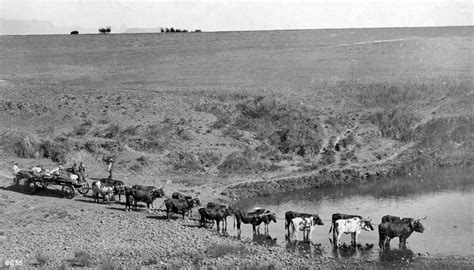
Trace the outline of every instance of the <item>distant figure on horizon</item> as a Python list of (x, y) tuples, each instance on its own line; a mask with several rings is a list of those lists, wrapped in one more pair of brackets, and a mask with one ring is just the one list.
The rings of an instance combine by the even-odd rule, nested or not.
[(75, 30), (73, 31), (71, 31), (70, 34), (73, 35), (78, 35), (79, 33), (79, 31)]

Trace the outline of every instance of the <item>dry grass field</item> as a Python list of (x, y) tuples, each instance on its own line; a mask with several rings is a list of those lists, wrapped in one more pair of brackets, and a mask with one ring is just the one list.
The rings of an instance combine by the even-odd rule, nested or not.
[[(2, 64), (1, 69), (1, 93), (2, 153), (9, 162), (21, 158), (48, 158), (56, 162), (69, 163), (82, 158), (90, 168), (89, 174), (99, 176), (104, 170), (94, 166), (106, 156), (118, 157), (117, 173), (154, 175), (160, 179), (182, 174), (199, 176), (226, 184), (225, 178), (252, 174), (249, 179), (300, 171), (368, 165), (394, 159), (421, 143), (445, 147), (461, 145), (457, 150), (473, 147), (468, 137), (472, 134), (472, 125), (456, 128), (458, 121), (469, 123), (472, 119), (472, 27), (449, 27), (445, 28), (382, 29), (207, 33), (164, 35), (151, 34), (129, 35), (29, 36), (3, 36), (0, 40)], [(333, 151), (334, 142), (346, 129), (354, 129), (345, 148), (340, 151)], [(425, 136), (434, 132), (444, 133), (445, 129), (456, 129), (456, 137), (433, 141)], [(450, 118), (440, 127), (438, 119)]]
[[(114, 177), (130, 184), (166, 185), (165, 190), (198, 194), (207, 201), (220, 198), (226, 200), (224, 188), (236, 183), (350, 169), (366, 174), (383, 171), (411, 171), (430, 167), (472, 164), (473, 156), (473, 27), (447, 27), (443, 28), (318, 30), (292, 31), (154, 34), (47, 36), (0, 36), (0, 160), (2, 183), (8, 185), (11, 165), (17, 160), (25, 168), (38, 164), (50, 167), (59, 163), (69, 167), (75, 161), (83, 161), (90, 177), (107, 177), (105, 161), (107, 157), (116, 157)], [(25, 217), (13, 210), (11, 221), (2, 225), (12, 228)], [(55, 204), (55, 199), (45, 198), (45, 208)], [(22, 201), (29, 199), (16, 194), (10, 195)], [(290, 267), (290, 263), (276, 266)]]

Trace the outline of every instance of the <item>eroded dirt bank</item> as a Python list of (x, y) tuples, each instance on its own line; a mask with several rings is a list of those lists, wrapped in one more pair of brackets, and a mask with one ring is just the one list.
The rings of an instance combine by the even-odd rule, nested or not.
[[(470, 166), (474, 165), (473, 142), (474, 129), (472, 117), (451, 117), (447, 118), (434, 119), (418, 126), (414, 131), (412, 136), (416, 139), (416, 143), (412, 144), (405, 148), (391, 149), (394, 154), (377, 162), (362, 164), (349, 163), (342, 168), (332, 166), (306, 173), (300, 173), (296, 172), (286, 177), (273, 177), (241, 182), (227, 186), (222, 193), (234, 199), (271, 195), (294, 190), (337, 185), (348, 183), (370, 181), (380, 181), (383, 185), (383, 178), (387, 176), (416, 174), (423, 170), (441, 167)], [(363, 141), (363, 130), (355, 129), (354, 134), (358, 141)], [(376, 135), (368, 139), (377, 139)]]

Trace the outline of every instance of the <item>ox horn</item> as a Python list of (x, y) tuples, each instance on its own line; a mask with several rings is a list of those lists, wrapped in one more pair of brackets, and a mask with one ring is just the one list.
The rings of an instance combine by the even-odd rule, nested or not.
[(419, 220), (423, 220), (427, 219), (427, 216), (424, 216), (424, 217)]

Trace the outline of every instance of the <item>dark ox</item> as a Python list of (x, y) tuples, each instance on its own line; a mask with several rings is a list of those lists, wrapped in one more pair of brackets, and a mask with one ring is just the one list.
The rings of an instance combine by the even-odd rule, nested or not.
[(409, 236), (414, 232), (424, 233), (424, 228), (420, 220), (426, 219), (426, 216), (422, 219), (404, 218), (403, 219), (399, 217), (386, 215), (388, 216), (382, 217), (382, 223), (378, 225), (379, 235), (379, 247), (382, 248), (388, 247), (392, 238), (399, 237), (399, 249), (406, 249), (406, 241)]
[(134, 208), (137, 209), (137, 203), (142, 202), (146, 203), (147, 207), (147, 211), (150, 212), (150, 206), (156, 198), (161, 198), (165, 196), (164, 191), (162, 187), (150, 189), (140, 189), (136, 186), (130, 187), (132, 188), (126, 187), (124, 189), (125, 196), (126, 198), (125, 211), (131, 210), (132, 200), (134, 203)]
[[(227, 210), (230, 214), (228, 215), (233, 215), (234, 210), (229, 206), (220, 204), (213, 202), (208, 202), (208, 203), (206, 206), (207, 209), (223, 209), (227, 208)], [(225, 228), (227, 228), (227, 216), (223, 219), (224, 223)], [(211, 222), (213, 223), (213, 220), (211, 218)], [(213, 224), (212, 223), (211, 228), (213, 227)]]
[(239, 235), (241, 231), (240, 227), (242, 223), (247, 224), (251, 224), (253, 229), (253, 233), (257, 233), (257, 226), (261, 226), (259, 225), (263, 223), (265, 224), (265, 231), (268, 232), (268, 226), (271, 221), (272, 221), (276, 223), (276, 214), (265, 211), (262, 212), (264, 213), (259, 213), (262, 211), (252, 212), (244, 212), (240, 210), (234, 212), (235, 219), (234, 222), (234, 228), (235, 226), (235, 222), (237, 222), (237, 228)]
[(174, 192), (172, 195), (173, 200), (174, 199), (183, 200), (188, 200), (193, 198), (190, 196), (186, 196), (183, 194), (178, 192)]
[(173, 213), (182, 214), (184, 220), (184, 218), (185, 214), (190, 211), (191, 211), (193, 207), (202, 205), (200, 204), (199, 198), (194, 198), (182, 200), (174, 198), (169, 198), (171, 199), (166, 199), (164, 203), (166, 207), (167, 217), (168, 221), (170, 218), (170, 214)]
[(206, 222), (210, 220), (210, 221), (214, 221), (215, 220), (217, 225), (217, 229), (218, 233), (220, 231), (219, 224), (222, 220), (223, 226), (223, 231), (227, 231), (227, 224), (226, 220), (228, 216), (232, 215), (232, 211), (230, 207), (223, 205), (213, 204), (209, 205), (209, 203), (206, 208), (200, 208), (199, 211), (200, 217), (201, 215), (200, 224), (201, 226), (205, 226)]

